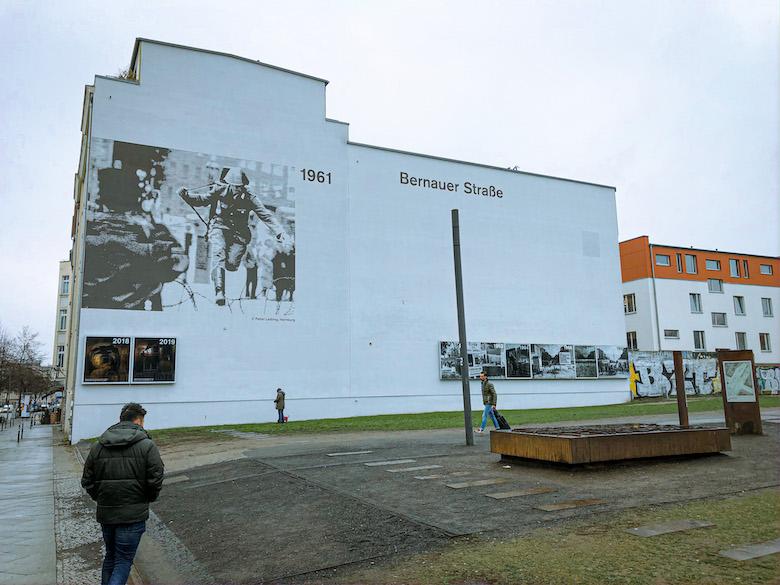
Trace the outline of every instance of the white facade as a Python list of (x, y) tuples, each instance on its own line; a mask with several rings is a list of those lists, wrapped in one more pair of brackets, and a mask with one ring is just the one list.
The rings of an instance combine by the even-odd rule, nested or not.
[[(755, 363), (775, 364), (780, 362), (780, 319), (777, 312), (780, 305), (780, 288), (776, 287), (722, 282), (723, 293), (709, 292), (707, 281), (682, 280), (663, 278), (644, 278), (623, 283), (624, 294), (634, 294), (636, 301), (636, 313), (624, 315), (626, 331), (636, 331), (639, 350), (695, 350), (738, 349), (736, 333), (745, 333), (746, 349), (753, 350)], [(690, 294), (699, 294), (701, 301), (701, 313), (696, 313), (691, 310)], [(771, 350), (767, 351), (760, 349), (759, 333), (769, 334)], [(712, 313), (726, 313), (726, 326), (714, 326)], [(702, 349), (694, 346), (694, 331), (703, 331), (705, 344)], [(772, 309), (771, 316), (763, 316), (762, 298), (770, 298)], [(744, 315), (736, 314), (734, 296), (744, 298)], [(665, 330), (679, 331), (679, 338), (665, 337)]]
[[(438, 341), (457, 338), (450, 209), (460, 208), (468, 338), (481, 341), (625, 345), (614, 188), (349, 143), (347, 124), (325, 119), (325, 85), (321, 80), (231, 56), (140, 40), (134, 60), (136, 82), (100, 77), (86, 96), (86, 144), (77, 185), (78, 214), (74, 249), (78, 266), (76, 303), (82, 301), (88, 197), (95, 192), (94, 149), (109, 140), (267, 163), (289, 170), (289, 192), (295, 192), (295, 319), (250, 319), (241, 311), (200, 300), (197, 311), (166, 306), (162, 311), (81, 307), (75, 323), (78, 342), (72, 383), (75, 393), (71, 440), (97, 435), (118, 416), (120, 406), (133, 399), (148, 409), (149, 428), (272, 421), (275, 389), (280, 386), (287, 392), (287, 414), (294, 419), (459, 409), (462, 405), (459, 383), (439, 381)], [(175, 384), (82, 384), (87, 336), (174, 336), (177, 340)], [(526, 408), (619, 403), (631, 398), (626, 379), (500, 381), (497, 386), (501, 408)], [(443, 190), (402, 182), (402, 175), (459, 185)], [(330, 183), (303, 181), (302, 168), (330, 174)], [(492, 195), (466, 194), (466, 183), (493, 187)], [(243, 268), (228, 275), (228, 287), (242, 280)], [(472, 403), (481, 405), (478, 383), (472, 384)]]
[(54, 381), (61, 384), (65, 383), (68, 349), (68, 332), (70, 328), (70, 293), (73, 282), (71, 265), (69, 260), (59, 261), (59, 267), (57, 285), (57, 297), (55, 312), (54, 335), (52, 350), (52, 365), (51, 374)]

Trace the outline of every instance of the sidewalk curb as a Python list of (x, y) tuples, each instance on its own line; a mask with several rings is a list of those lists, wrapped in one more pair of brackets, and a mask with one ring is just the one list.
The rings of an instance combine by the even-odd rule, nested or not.
[[(135, 565), (135, 559), (130, 572), (128, 583), (131, 585), (149, 585), (141, 576)], [(84, 466), (85, 460), (81, 451), (76, 444), (71, 444), (70, 447), (74, 452), (77, 459), (82, 467)]]

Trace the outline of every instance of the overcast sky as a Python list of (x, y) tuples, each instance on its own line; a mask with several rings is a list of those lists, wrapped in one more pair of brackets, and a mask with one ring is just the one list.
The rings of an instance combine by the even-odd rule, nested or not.
[(135, 37), (145, 37), (232, 53), (328, 79), (327, 116), (349, 122), (351, 140), (612, 185), (617, 188), (620, 239), (646, 234), (655, 242), (768, 255), (780, 255), (780, 194), (778, 138), (780, 22), (777, 0), (691, 1), (422, 1), (303, 2), (155, 1), (44, 2), (1, 0), (0, 72), (4, 73), (0, 91), (1, 258), (0, 323), (13, 332), (27, 323), (40, 332), (48, 354), (53, 337), (58, 260), (67, 258), (70, 242), (73, 176), (78, 164), (83, 87), (97, 74), (115, 74), (129, 63)]

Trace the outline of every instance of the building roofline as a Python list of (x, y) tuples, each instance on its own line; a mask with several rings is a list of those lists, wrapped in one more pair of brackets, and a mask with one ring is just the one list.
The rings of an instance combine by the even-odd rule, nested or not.
[(427, 158), (446, 162), (450, 162), (512, 173), (564, 181), (569, 182), (610, 189), (616, 192), (616, 187), (613, 186), (578, 180), (511, 169), (487, 164), (461, 160), (421, 153), (368, 144), (356, 142), (347, 141), (348, 145), (373, 149), (402, 154)]
[(321, 82), (327, 86), (328, 80), (266, 63), (233, 54), (206, 49), (184, 45), (162, 41), (141, 37), (137, 37), (135, 42), (131, 59), (130, 68), (134, 70), (141, 42), (145, 42), (175, 48), (201, 52), (209, 54), (232, 58), (265, 67), (317, 81)]
[(647, 237), (649, 245), (652, 247), (658, 247), (699, 252), (707, 252), (723, 254), (730, 254), (740, 256), (746, 256), (776, 260), (780, 260), (780, 257), (776, 256), (730, 251), (726, 250), (708, 249), (675, 245), (671, 245), (659, 243), (655, 243), (649, 240), (648, 236), (643, 235), (618, 242), (621, 244), (638, 239)]

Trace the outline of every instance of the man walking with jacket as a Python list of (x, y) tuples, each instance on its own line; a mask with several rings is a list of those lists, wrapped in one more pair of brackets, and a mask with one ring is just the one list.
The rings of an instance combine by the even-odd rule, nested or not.
[(480, 428), (476, 430), (479, 433), (483, 433), (487, 423), (488, 415), (490, 418), (495, 428), (498, 430), (499, 426), (494, 412), (496, 408), (497, 400), (497, 396), (494, 385), (489, 380), (484, 370), (480, 375), (482, 393), (484, 409)]
[(149, 514), (149, 503), (156, 500), (162, 487), (164, 474), (164, 466), (157, 447), (143, 427), (146, 411), (140, 404), (130, 403), (123, 406), (120, 415), (120, 422), (108, 428), (92, 447), (86, 460), (81, 483), (92, 499), (97, 502), (97, 520), (101, 525), (106, 551), (102, 569), (101, 585), (125, 585)]

